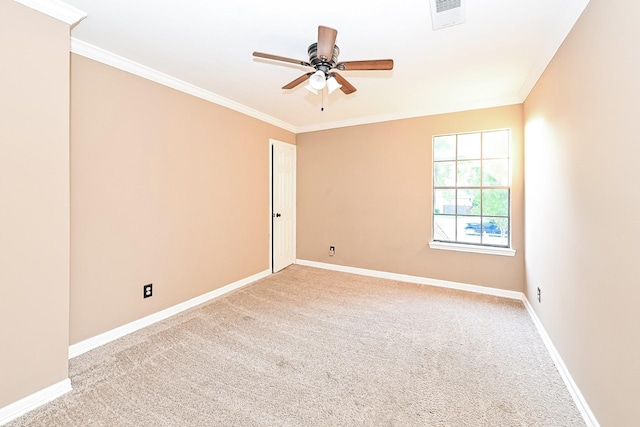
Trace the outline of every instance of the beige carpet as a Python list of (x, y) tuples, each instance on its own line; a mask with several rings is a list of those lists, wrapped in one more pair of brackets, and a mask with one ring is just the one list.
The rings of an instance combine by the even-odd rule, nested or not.
[(451, 426), (584, 426), (583, 421), (521, 302), (480, 295), (327, 271), (294, 265), (275, 275), (70, 360), (73, 392), (12, 422), (9, 426)]

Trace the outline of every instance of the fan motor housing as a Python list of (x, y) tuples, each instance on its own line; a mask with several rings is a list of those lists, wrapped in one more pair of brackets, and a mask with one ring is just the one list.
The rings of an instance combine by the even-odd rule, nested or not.
[(309, 61), (314, 68), (319, 69), (322, 67), (326, 68), (328, 70), (334, 68), (338, 62), (338, 56), (340, 51), (338, 46), (334, 45), (333, 53), (332, 58), (325, 60), (317, 57), (317, 43), (312, 43), (308, 49)]

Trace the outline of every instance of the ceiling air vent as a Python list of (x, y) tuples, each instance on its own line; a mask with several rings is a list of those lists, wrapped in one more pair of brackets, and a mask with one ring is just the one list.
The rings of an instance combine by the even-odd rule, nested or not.
[(466, 0), (430, 0), (432, 23), (434, 31), (435, 30), (463, 23), (465, 22), (465, 6)]

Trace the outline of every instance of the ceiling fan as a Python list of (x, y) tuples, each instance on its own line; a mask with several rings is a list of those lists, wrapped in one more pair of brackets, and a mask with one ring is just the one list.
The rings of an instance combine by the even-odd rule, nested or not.
[(336, 44), (337, 30), (323, 26), (318, 26), (318, 41), (310, 45), (308, 49), (309, 61), (303, 61), (254, 51), (252, 56), (262, 58), (291, 63), (313, 68), (317, 71), (308, 72), (282, 87), (282, 89), (292, 89), (308, 80), (307, 89), (314, 93), (327, 87), (329, 93), (339, 88), (347, 95), (356, 91), (355, 87), (334, 70), (344, 71), (361, 70), (393, 70), (393, 59), (348, 61), (338, 62), (338, 58), (340, 51)]

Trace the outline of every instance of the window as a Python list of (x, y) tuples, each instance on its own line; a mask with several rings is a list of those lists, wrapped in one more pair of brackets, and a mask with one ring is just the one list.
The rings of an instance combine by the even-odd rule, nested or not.
[(494, 130), (482, 132), (435, 136), (433, 142), (433, 242), (440, 242), (506, 248), (510, 248), (510, 130)]

